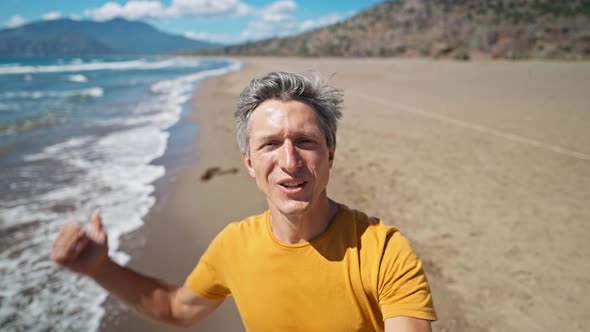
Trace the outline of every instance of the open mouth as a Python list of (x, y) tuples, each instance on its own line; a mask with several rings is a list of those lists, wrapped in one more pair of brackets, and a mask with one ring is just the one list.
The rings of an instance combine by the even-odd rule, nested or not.
[(288, 182), (280, 183), (281, 186), (287, 190), (292, 191), (296, 191), (294, 190), (300, 189), (304, 187), (306, 183), (305, 181), (290, 181), (292, 182)]

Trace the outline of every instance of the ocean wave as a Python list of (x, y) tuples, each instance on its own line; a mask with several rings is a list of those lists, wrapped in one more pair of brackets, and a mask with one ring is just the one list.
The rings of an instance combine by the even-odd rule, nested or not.
[(67, 72), (78, 72), (104, 70), (150, 70), (174, 67), (185, 68), (198, 67), (202, 61), (196, 59), (182, 58), (171, 58), (169, 59), (151, 61), (143, 59), (123, 61), (99, 62), (90, 62), (86, 63), (80, 62), (73, 62), (69, 64), (47, 65), (40, 65), (36, 66), (26, 65), (17, 65), (0, 67), (0, 74), (23, 74), (44, 73)]
[(80, 74), (74, 74), (76, 75), (71, 75), (67, 76), (67, 80), (72, 82), (83, 83), (87, 82), (88, 81), (88, 77)]
[(146, 104), (139, 105), (133, 110), (134, 114), (133, 116), (123, 116), (96, 120), (93, 124), (104, 127), (110, 127), (117, 126), (128, 127), (152, 125), (163, 130), (169, 128), (175, 124), (178, 120), (182, 111), (181, 106), (171, 101), (155, 101), (148, 105)]
[(145, 103), (139, 103), (133, 110), (133, 116), (128, 116), (116, 117), (108, 119), (98, 120), (94, 123), (104, 127), (116, 126), (138, 126), (149, 125), (157, 127), (163, 130), (167, 129), (174, 125), (178, 120), (182, 111), (182, 105), (191, 99), (195, 83), (209, 77), (221, 75), (228, 72), (238, 70), (242, 67), (242, 63), (235, 61), (231, 61), (227, 67), (216, 69), (212, 69), (197, 73), (181, 76), (174, 79), (158, 81), (150, 86), (150, 91), (160, 97)]
[[(75, 137), (47, 147), (41, 152), (27, 157), (31, 163), (53, 163), (59, 166), (59, 174), (78, 174), (75, 180), (29, 198), (9, 202), (0, 200), (0, 235), (4, 239), (0, 256), (0, 272), (4, 282), (11, 285), (10, 289), (0, 292), (0, 325), (7, 329), (36, 330), (40, 328), (39, 322), (52, 322), (52, 329), (65, 330), (96, 330), (104, 311), (101, 305), (107, 293), (89, 280), (56, 268), (49, 259), (53, 239), (64, 223), (72, 220), (87, 223), (88, 215), (97, 207), (101, 207), (105, 226), (109, 233), (109, 255), (120, 264), (126, 264), (130, 256), (119, 250), (121, 236), (142, 227), (143, 219), (155, 202), (152, 182), (164, 175), (164, 166), (149, 164), (164, 153), (169, 133), (150, 127), (142, 127), (112, 133), (103, 137), (89, 136)], [(55, 317), (68, 317), (68, 319), (55, 321)], [(7, 308), (20, 308), (21, 310), (3, 310)], [(29, 170), (21, 169), (25, 175)], [(36, 176), (34, 171), (28, 176)], [(79, 310), (82, 303), (84, 310)]]
[(12, 103), (0, 103), (0, 112), (7, 111), (16, 111), (20, 110), (20, 108), (18, 104)]
[(162, 94), (163, 93), (173, 93), (178, 87), (193, 83), (200, 80), (210, 77), (217, 76), (227, 73), (227, 72), (239, 70), (243, 66), (241, 62), (237, 61), (229, 60), (230, 61), (228, 66), (223, 68), (215, 69), (208, 70), (192, 74), (181, 76), (177, 78), (169, 80), (165, 80), (154, 83), (150, 88), (150, 92)]
[(100, 87), (92, 87), (85, 89), (77, 90), (55, 91), (10, 91), (0, 94), (0, 99), (29, 99), (52, 98), (65, 98), (77, 96), (82, 97), (92, 97), (97, 98), (103, 96), (104, 92), (104, 89)]
[(183, 104), (190, 100), (196, 83), (203, 78), (222, 74), (241, 67), (240, 63), (232, 61), (228, 67), (187, 75), (153, 84), (150, 89), (152, 93), (119, 118), (94, 118), (92, 125), (106, 121), (115, 121), (111, 127), (102, 127), (97, 131), (86, 131), (23, 157), (23, 166), (14, 169), (18, 172), (16, 178), (31, 182), (28, 186), (42, 187), (34, 195), (20, 196), (10, 201), (0, 199), (0, 236), (5, 239), (0, 250), (0, 274), (11, 287), (0, 292), (0, 326), (9, 330), (40, 330), (44, 329), (97, 331), (104, 312), (102, 305), (108, 293), (89, 280), (56, 268), (49, 260), (52, 240), (65, 222), (73, 220), (84, 222), (95, 208), (101, 207), (104, 222), (109, 234), (110, 256), (123, 265), (129, 260), (129, 256), (119, 249), (122, 236), (143, 226), (144, 217), (155, 203), (153, 182), (167, 172), (163, 166), (153, 164), (154, 160), (164, 155), (169, 137), (167, 129), (176, 123), (180, 117)]
[(37, 161), (43, 159), (48, 159), (65, 154), (73, 149), (79, 148), (87, 144), (91, 141), (97, 138), (94, 136), (81, 136), (71, 138), (63, 142), (52, 145), (44, 148), (42, 152), (28, 155), (24, 156), (22, 160), (29, 161)]
[(15, 62), (13, 63), (3, 63), (5, 64), (0, 63), (0, 68), (11, 67), (17, 66), (20, 64)]
[[(104, 312), (101, 306), (107, 295), (97, 284), (87, 279), (57, 268), (50, 260), (51, 243), (62, 222), (45, 223), (36, 221), (18, 227), (0, 230), (3, 241), (2, 245), (6, 246), (0, 253), (0, 271), (4, 284), (11, 287), (4, 287), (0, 293), (0, 302), (2, 306), (0, 312), (0, 325), (3, 331), (36, 331), (47, 330), (48, 326), (43, 327), (42, 324), (51, 324), (50, 330), (63, 331), (86, 331), (97, 330)], [(55, 317), (75, 317), (75, 319), (60, 319)], [(66, 297), (56, 295), (66, 293)], [(82, 304), (85, 310), (79, 310)]]
[(49, 113), (45, 113), (41, 115), (30, 116), (20, 119), (16, 121), (4, 123), (0, 123), (0, 136), (8, 135), (12, 135), (20, 133), (24, 131), (36, 129), (52, 127), (64, 122), (64, 120), (61, 116), (61, 114)]

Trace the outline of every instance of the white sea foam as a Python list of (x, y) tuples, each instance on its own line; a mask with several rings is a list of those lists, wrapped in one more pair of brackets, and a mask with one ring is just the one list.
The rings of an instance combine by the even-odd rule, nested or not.
[[(49, 321), (52, 330), (67, 331), (97, 330), (104, 310), (100, 305), (106, 299), (106, 293), (97, 285), (93, 282), (56, 268), (48, 259), (47, 254), (50, 250), (54, 235), (60, 225), (56, 223), (39, 223), (34, 226), (12, 232), (12, 239), (6, 239), (16, 244), (0, 252), (0, 273), (3, 277), (3, 284), (11, 286), (0, 289), (0, 297), (2, 305), (0, 312), (0, 321), (4, 321), (2, 330), (11, 331), (39, 331), (46, 330), (47, 326), (42, 326)], [(75, 317), (75, 319), (56, 319), (56, 317)], [(85, 310), (79, 310), (82, 302)], [(14, 308), (22, 309), (14, 313)], [(11, 316), (8, 322), (4, 319)]]
[(213, 69), (197, 73), (181, 76), (174, 79), (160, 81), (151, 85), (150, 90), (160, 97), (155, 100), (150, 100), (149, 102), (139, 104), (134, 110), (134, 116), (117, 117), (109, 119), (100, 120), (96, 123), (105, 126), (121, 125), (125, 126), (152, 125), (164, 130), (172, 127), (178, 120), (182, 110), (181, 105), (187, 102), (192, 96), (195, 83), (208, 77), (220, 75), (231, 71), (240, 70), (242, 63), (235, 61), (231, 61), (227, 67), (217, 69)]
[(174, 67), (191, 68), (198, 67), (200, 62), (194, 59), (172, 58), (162, 60), (150, 61), (144, 59), (124, 61), (77, 63), (50, 65), (33, 66), (27, 65), (21, 65), (0, 67), (0, 74), (22, 74), (43, 73), (66, 72), (77, 72), (103, 70), (149, 70)]
[(79, 137), (73, 137), (63, 142), (48, 146), (43, 149), (42, 152), (25, 156), (22, 158), (26, 161), (35, 161), (43, 159), (49, 159), (58, 156), (66, 154), (70, 152), (76, 151), (75, 148), (79, 148), (93, 140), (97, 138), (93, 136), (81, 136)]
[(88, 77), (80, 74), (74, 74), (76, 75), (71, 75), (67, 76), (67, 80), (73, 82), (84, 83), (88, 81)]
[(76, 91), (73, 95), (88, 96), (97, 98), (103, 96), (104, 92), (104, 89), (99, 87), (94, 87), (88, 89)]
[(182, 76), (174, 79), (168, 80), (164, 80), (156, 83), (151, 86), (150, 90), (155, 93), (178, 93), (177, 88), (209, 77), (221, 75), (230, 71), (238, 70), (242, 67), (242, 63), (236, 61), (232, 61), (229, 66), (224, 68), (216, 69), (209, 70), (187, 75)]
[[(195, 83), (204, 78), (240, 68), (240, 64), (236, 62), (227, 67), (184, 76), (154, 84), (151, 88), (154, 94), (137, 105), (126, 118), (114, 119), (120, 127), (103, 136), (88, 135), (69, 138), (62, 142), (45, 147), (42, 151), (23, 157), (30, 165), (52, 163), (60, 165), (60, 171), (55, 176), (74, 174), (76, 178), (64, 185), (49, 189), (33, 197), (27, 197), (8, 202), (0, 202), (0, 227), (11, 230), (7, 249), (0, 252), (0, 273), (3, 277), (3, 283), (12, 286), (6, 289), (0, 288), (0, 325), (9, 330), (22, 330), (33, 331), (46, 329), (48, 325), (38, 322), (51, 322), (51, 330), (97, 331), (104, 310), (101, 306), (106, 297), (106, 292), (89, 280), (55, 268), (48, 260), (52, 239), (65, 222), (73, 220), (86, 221), (90, 213), (97, 207), (101, 208), (104, 222), (109, 235), (110, 254), (118, 263), (125, 264), (130, 257), (119, 249), (121, 236), (143, 226), (143, 219), (155, 202), (153, 182), (165, 174), (165, 167), (151, 163), (164, 154), (169, 135), (166, 129), (178, 122), (183, 104), (189, 100)], [(24, 178), (38, 176), (35, 170), (24, 167), (18, 170)], [(54, 209), (55, 205), (72, 206), (64, 210)]]
[(8, 91), (0, 94), (0, 99), (28, 99), (51, 98), (64, 98), (77, 96), (84, 97), (92, 97), (96, 98), (101, 97), (104, 93), (104, 89), (100, 87), (93, 87), (84, 89), (77, 90), (55, 91)]
[[(125, 264), (130, 257), (118, 249), (121, 236), (135, 230), (143, 225), (142, 219), (155, 202), (152, 182), (164, 174), (164, 167), (149, 164), (164, 153), (168, 133), (152, 127), (142, 127), (114, 133), (100, 138), (92, 136), (73, 138), (46, 148), (40, 153), (27, 157), (32, 161), (54, 160), (63, 163), (63, 172), (84, 171), (83, 178), (71, 184), (57, 188), (36, 197), (34, 203), (28, 202), (8, 208), (3, 201), (0, 211), (0, 219), (12, 221), (13, 232), (10, 237), (13, 244), (0, 254), (0, 273), (3, 277), (3, 283), (11, 286), (9, 290), (0, 292), (0, 322), (12, 321), (2, 325), (8, 329), (34, 331), (42, 328), (39, 322), (52, 322), (52, 328), (59, 330), (96, 330), (104, 311), (100, 306), (107, 294), (92, 282), (69, 273), (55, 269), (51, 264), (47, 264), (53, 238), (64, 222), (74, 220), (85, 222), (93, 209), (101, 207), (105, 226), (109, 233), (110, 256), (120, 264)], [(52, 211), (51, 207), (60, 203), (76, 205), (76, 210), (63, 213)], [(56, 317), (70, 317), (65, 320), (56, 322)], [(11, 308), (22, 308), (22, 312), (14, 312)], [(20, 223), (23, 229), (15, 228)], [(28, 227), (32, 221), (35, 227)], [(81, 302), (84, 309), (80, 310)]]

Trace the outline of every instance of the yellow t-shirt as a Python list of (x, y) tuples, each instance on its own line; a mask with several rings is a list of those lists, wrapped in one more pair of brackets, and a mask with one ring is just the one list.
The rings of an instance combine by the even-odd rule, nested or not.
[(419, 259), (406, 238), (402, 236), (396, 228), (384, 225), (380, 220), (368, 217), (360, 212), (341, 205), (339, 211), (325, 232), (310, 242), (288, 245), (275, 240), (270, 228), (269, 211), (229, 225), (218, 234), (185, 282), (198, 295), (212, 299), (218, 299), (233, 295), (245, 327), (249, 331), (383, 331), (383, 319), (396, 316), (407, 316), (429, 320), (436, 320), (430, 289)]

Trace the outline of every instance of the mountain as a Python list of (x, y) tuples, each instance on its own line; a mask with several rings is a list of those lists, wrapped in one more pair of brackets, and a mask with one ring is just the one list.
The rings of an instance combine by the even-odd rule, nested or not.
[(216, 47), (221, 45), (186, 38), (181, 36), (169, 34), (158, 30), (146, 23), (121, 19), (115, 19), (103, 22), (85, 21), (76, 21), (68, 19), (35, 22), (16, 28), (0, 30), (0, 56), (71, 56), (94, 55), (121, 55), (154, 54), (176, 52), (184, 50), (195, 50)]
[(336, 24), (291, 37), (270, 39), (222, 48), (209, 53), (231, 55), (325, 56), (402, 56), (443, 57), (466, 59), (471, 57), (494, 58), (525, 58), (590, 59), (590, 0), (570, 0), (566, 1), (544, 0), (405, 0), (380, 3)]

